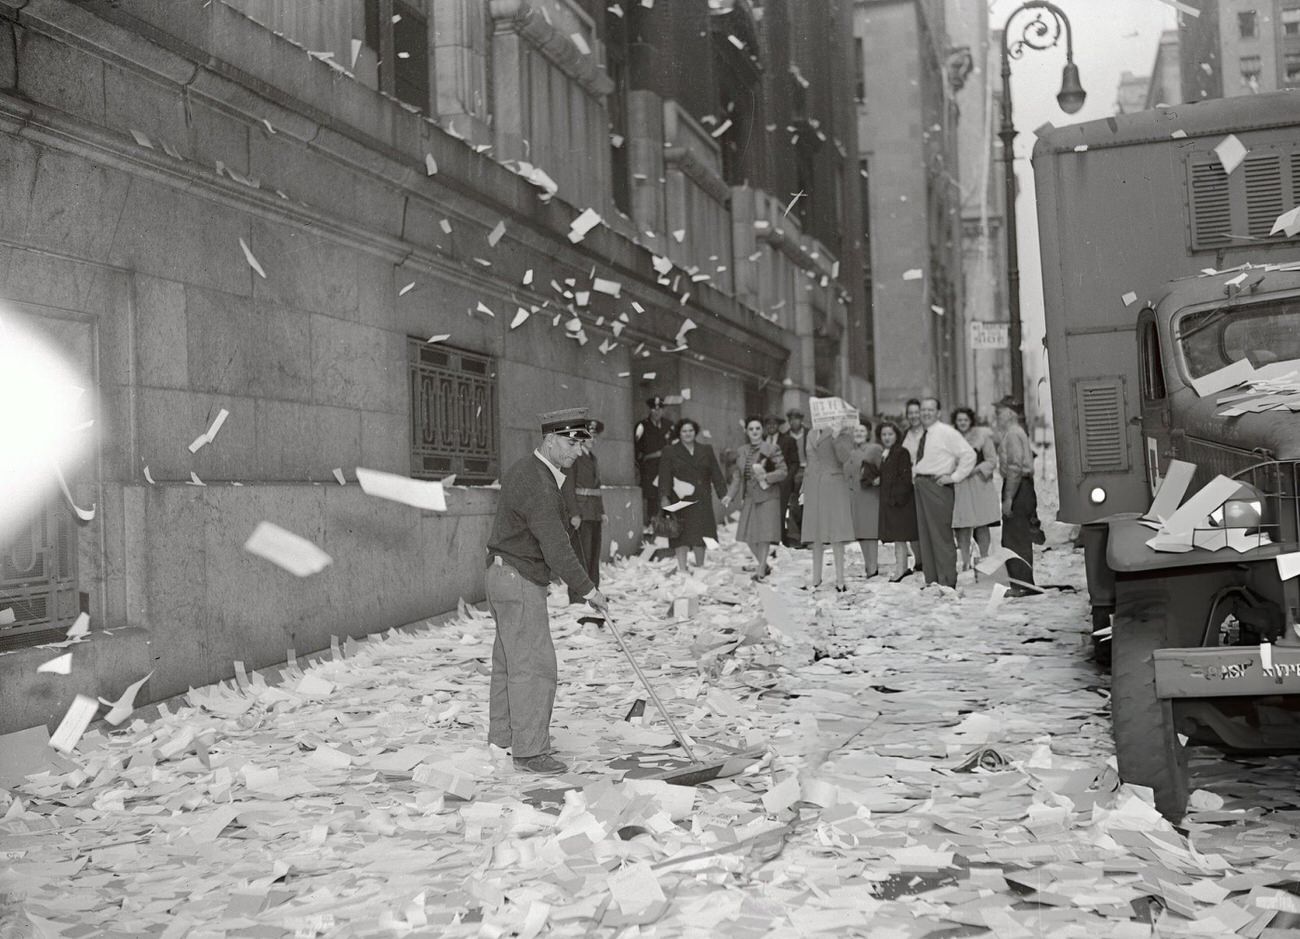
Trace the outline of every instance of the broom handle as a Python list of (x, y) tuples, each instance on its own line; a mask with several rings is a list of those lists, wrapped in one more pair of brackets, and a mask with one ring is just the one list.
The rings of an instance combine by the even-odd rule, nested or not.
[(668, 711), (660, 700), (636, 661), (609, 613), (605, 611), (606, 624), (641, 682), (652, 701), (669, 726), (674, 736), (681, 746), (692, 763), (698, 763), (699, 761), (684, 735), (678, 728)]

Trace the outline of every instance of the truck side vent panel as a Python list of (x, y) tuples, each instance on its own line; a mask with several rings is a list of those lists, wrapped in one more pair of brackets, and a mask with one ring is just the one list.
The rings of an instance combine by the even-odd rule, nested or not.
[(1079, 380), (1075, 385), (1075, 399), (1079, 431), (1080, 455), (1083, 473), (1128, 471), (1129, 463), (1123, 381), (1119, 378)]
[(1193, 163), (1191, 167), (1191, 200), (1192, 246), (1194, 250), (1216, 248), (1227, 243), (1231, 225), (1231, 208), (1228, 178), (1217, 158), (1212, 162)]
[(1255, 238), (1267, 238), (1278, 216), (1286, 209), (1282, 186), (1282, 165), (1280, 156), (1275, 154), (1246, 157), (1243, 164), (1248, 234)]

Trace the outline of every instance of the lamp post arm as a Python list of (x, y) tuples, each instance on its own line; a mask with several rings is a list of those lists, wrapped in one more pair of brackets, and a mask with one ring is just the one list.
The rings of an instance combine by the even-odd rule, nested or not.
[[(1007, 17), (1001, 37), (1001, 70), (1002, 88), (1000, 138), (1003, 148), (1005, 203), (1003, 211), (1005, 219), (1007, 267), (1011, 395), (1021, 402), (1025, 402), (1022, 346), (1022, 328), (1018, 250), (1018, 230), (1016, 212), (1017, 190), (1014, 168), (1014, 141), (1017, 135), (1012, 116), (1011, 59), (1021, 57), (1026, 49), (1043, 50), (1056, 46), (1064, 32), (1067, 63), (1073, 63), (1072, 31), (1069, 21), (1061, 9), (1047, 0), (1026, 0)], [(1051, 15), (1050, 23), (1040, 16), (1025, 24), (1019, 38), (1014, 41), (1010, 40), (1012, 21), (1025, 10), (1042, 10)]]

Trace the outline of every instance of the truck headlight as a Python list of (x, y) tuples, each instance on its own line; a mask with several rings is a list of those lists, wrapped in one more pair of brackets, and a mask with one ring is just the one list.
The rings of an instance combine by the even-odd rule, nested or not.
[(1268, 524), (1267, 503), (1262, 494), (1253, 486), (1243, 483), (1236, 493), (1210, 515), (1211, 522), (1220, 528), (1245, 529), (1247, 533), (1257, 532)]
[(1095, 505), (1100, 505), (1105, 502), (1108, 494), (1103, 487), (1098, 486), (1091, 489), (1089, 496), (1090, 502)]

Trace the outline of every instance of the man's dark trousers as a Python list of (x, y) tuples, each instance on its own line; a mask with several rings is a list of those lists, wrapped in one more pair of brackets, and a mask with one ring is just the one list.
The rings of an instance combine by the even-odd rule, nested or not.
[(1003, 517), (1001, 542), (1002, 546), (1014, 552), (1019, 559), (1009, 559), (1006, 566), (1008, 577), (1029, 584), (1034, 584), (1032, 563), (1033, 557), (1033, 522), (1037, 514), (1037, 502), (1034, 481), (1029, 478), (1021, 478), (1012, 501), (1011, 514)]

